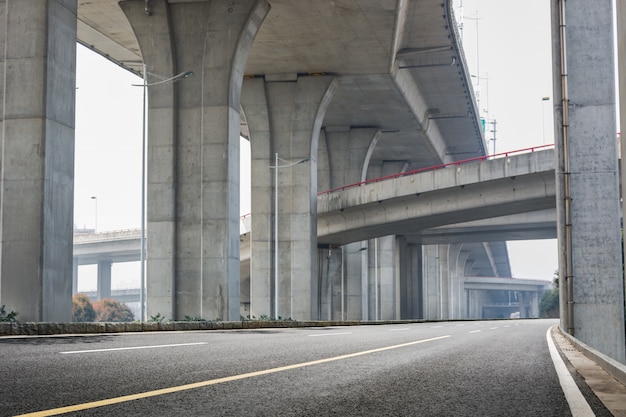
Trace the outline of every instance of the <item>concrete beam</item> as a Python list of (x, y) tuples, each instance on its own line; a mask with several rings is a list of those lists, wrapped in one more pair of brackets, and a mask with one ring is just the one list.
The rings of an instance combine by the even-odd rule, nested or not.
[(389, 233), (401, 234), (407, 230), (420, 230), (442, 225), (546, 209), (555, 206), (555, 196), (553, 166), (553, 150), (533, 153), (453, 167), (397, 178), (392, 184), (384, 182), (368, 184), (346, 189), (339, 193), (329, 193), (318, 196), (318, 241), (326, 243), (338, 243), (343, 244)]

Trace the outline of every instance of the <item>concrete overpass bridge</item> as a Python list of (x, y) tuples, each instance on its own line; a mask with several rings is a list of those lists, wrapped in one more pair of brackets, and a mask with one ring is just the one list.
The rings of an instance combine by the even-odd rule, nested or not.
[[(201, 1), (169, 0), (53, 0), (1, 3), (3, 85), (0, 217), (0, 302), (19, 312), (23, 320), (69, 321), (71, 292), (75, 54), (76, 40), (131, 70), (145, 74), (145, 89), (148, 94), (147, 269), (152, 282), (148, 289), (148, 314), (161, 313), (169, 317), (200, 316), (238, 319), (240, 314), (239, 191), (239, 139), (242, 132), (251, 142), (252, 168), (251, 306), (253, 315), (270, 315), (274, 312), (297, 319), (333, 316), (337, 303), (325, 301), (345, 270), (350, 285), (347, 317), (414, 316), (415, 278), (397, 282), (412, 262), (425, 262), (396, 236), (343, 245), (344, 258), (317, 246), (317, 191), (410, 170), (485, 154), (485, 144), (450, 0), (338, 0), (331, 2), (291, 0), (227, 0)], [(612, 7), (582, 0), (556, 0), (552, 3), (556, 150), (556, 200), (560, 253), (563, 329), (617, 359), (625, 362), (623, 274), (621, 262), (615, 111)], [(457, 265), (469, 256), (460, 246), (450, 245), (433, 256)], [(381, 311), (380, 299), (391, 296), (398, 285), (403, 298), (390, 310)], [(183, 73), (196, 75), (177, 82), (155, 82)], [(320, 271), (327, 271), (326, 286), (317, 280)], [(392, 260), (402, 258), (398, 274)], [(288, 168), (290, 161), (308, 161)], [(386, 273), (368, 275), (368, 268)]]
[[(37, 132), (26, 120), (53, 119), (66, 128), (62, 135), (45, 131), (46, 144), (56, 151), (33, 159), (31, 172), (41, 172), (40, 182), (54, 188), (54, 193), (41, 193), (38, 184), (14, 183), (16, 190), (6, 190), (4, 201), (19, 201), (29, 194), (40, 209), (27, 214), (16, 207), (2, 207), (6, 219), (21, 215), (24, 224), (51, 225), (26, 239), (6, 221), (3, 231), (9, 241), (22, 242), (20, 253), (3, 253), (2, 278), (21, 270), (34, 281), (23, 285), (43, 289), (36, 304), (13, 281), (2, 282), (2, 295), (26, 318), (46, 320), (70, 314), (59, 297), (68, 298), (70, 288), (72, 175), (71, 168), (75, 40), (128, 69), (144, 76), (148, 96), (147, 271), (152, 280), (148, 294), (148, 314), (160, 313), (170, 317), (201, 316), (239, 319), (239, 242), (238, 171), (240, 134), (250, 139), (252, 158), (252, 265), (251, 294), (255, 316), (270, 315), (278, 309), (297, 319), (319, 317), (317, 274), (318, 265), (316, 191), (384, 175), (485, 154), (485, 144), (450, 1), (422, 1), (369, 0), (303, 3), (297, 0), (178, 1), (156, 0), (97, 1), (52, 1), (38, 5), (17, 2), (6, 9), (9, 56), (12, 68), (31, 66), (38, 83), (28, 83), (32, 92), (6, 90), (5, 123), (21, 123)], [(19, 23), (24, 16), (33, 21), (41, 48), (32, 54), (10, 54), (31, 45)], [(34, 97), (55, 98), (29, 119), (21, 109), (37, 109)], [(15, 155), (28, 154), (44, 137), (11, 149)], [(164, 78), (191, 71), (196, 75), (177, 82), (159, 82)], [(303, 164), (282, 170), (283, 161), (308, 160)], [(275, 267), (273, 241), (277, 241), (281, 264)], [(273, 287), (286, 288), (277, 300)], [(17, 250), (17, 246), (4, 244), (5, 250)], [(42, 258), (45, 266), (29, 260)]]
[[(376, 234), (378, 212), (386, 212), (385, 222), (398, 228), (396, 234), (412, 242), (414, 233), (424, 233), (424, 227), (468, 220), (487, 219), (526, 212), (534, 213), (538, 206), (554, 208), (554, 151), (545, 147), (501, 154), (497, 156), (447, 164), (369, 181), (318, 193), (318, 217), (326, 223), (318, 222), (318, 242), (334, 247), (354, 241), (362, 241), (383, 237)], [(461, 289), (461, 294), (451, 291), (444, 296), (438, 277), (428, 277), (428, 271), (415, 264), (409, 274), (420, 278), (415, 284), (419, 286), (420, 300), (416, 300), (415, 315), (424, 318), (426, 306), (431, 305), (433, 312), (442, 311), (441, 304), (460, 307), (451, 311), (447, 318), (480, 318), (493, 316), (493, 308), (483, 311), (483, 306), (490, 303), (494, 293), (500, 291), (513, 291), (522, 295), (523, 315), (537, 316), (540, 295), (548, 284), (544, 281), (535, 281), (511, 279), (506, 248), (501, 241), (507, 238), (501, 234), (499, 242), (482, 244), (479, 234), (476, 240), (463, 242), (452, 240), (446, 243), (460, 244), (466, 259), (449, 283)], [(94, 295), (99, 298), (111, 296), (111, 263), (140, 260), (140, 230), (74, 235), (75, 289), (78, 265), (98, 264), (98, 289)], [(250, 295), (250, 215), (241, 218), (240, 259), (241, 295)], [(439, 222), (432, 219), (424, 221), (423, 208), (433, 195), (447, 202), (447, 212), (442, 204), (431, 203), (428, 207), (438, 207), (435, 214), (444, 216)], [(345, 211), (357, 210), (363, 214), (360, 226), (337, 231), (346, 225), (344, 219), (356, 217)], [(477, 280), (467, 281), (465, 273), (486, 277), (481, 285), (469, 285)], [(241, 315), (249, 315), (250, 297), (241, 298)], [(446, 257), (441, 257), (437, 270), (453, 270)], [(390, 213), (398, 211), (397, 206), (402, 208), (404, 219), (393, 222)], [(380, 303), (394, 304), (402, 295), (394, 292), (393, 297), (381, 299)], [(340, 303), (344, 296), (344, 289), (339, 285), (336, 302)], [(472, 187), (471, 193), (459, 195), (457, 188)], [(471, 214), (479, 200), (480, 215)], [(520, 308), (516, 294), (516, 303), (502, 309)], [(327, 278), (322, 274), (317, 276), (318, 282), (324, 282)], [(503, 190), (502, 181), (508, 184), (508, 194)], [(345, 318), (346, 311), (338, 312), (340, 318)], [(342, 212), (340, 220), (332, 216)], [(407, 196), (421, 196), (407, 201)], [(366, 213), (371, 209), (375, 210), (373, 216)], [(354, 199), (356, 189), (361, 196)], [(428, 291), (428, 283), (436, 289)], [(537, 198), (537, 190), (544, 195)], [(331, 259), (320, 259), (323, 264)], [(536, 185), (537, 181), (542, 182), (541, 188)], [(421, 250), (422, 258), (427, 251)], [(504, 226), (500, 233), (507, 232)], [(400, 269), (396, 261), (395, 269)]]

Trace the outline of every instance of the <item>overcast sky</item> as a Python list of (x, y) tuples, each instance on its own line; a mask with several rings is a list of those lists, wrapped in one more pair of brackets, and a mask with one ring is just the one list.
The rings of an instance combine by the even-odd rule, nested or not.
[[(469, 70), (473, 78), (483, 116), (490, 121), (497, 121), (495, 151), (502, 152), (553, 143), (551, 62), (549, 1), (541, 0), (528, 0), (521, 2), (494, 0), (455, 0), (457, 17), (463, 16), (462, 38)], [(141, 79), (79, 45), (77, 68), (76, 152), (75, 175), (75, 225), (79, 228), (93, 228), (97, 225), (98, 231), (138, 228), (140, 224), (142, 88), (130, 85), (141, 83)], [(523, 278), (551, 279), (557, 267), (556, 240), (508, 243), (513, 276)], [(137, 265), (115, 264), (113, 268), (113, 287), (124, 287), (139, 282)], [(80, 290), (95, 288), (95, 267), (81, 267)], [(241, 202), (242, 215), (250, 212), (249, 196)], [(242, 179), (242, 188), (249, 194), (249, 175)], [(243, 146), (242, 158), (249, 161), (249, 151)], [(494, 149), (494, 140), (488, 142), (490, 154)], [(495, 135), (489, 131), (486, 136), (490, 139)], [(547, 102), (542, 97), (551, 97)]]
[[(496, 152), (507, 151), (554, 143), (551, 56), (550, 1), (543, 0), (508, 1), (496, 0), (456, 0), (457, 10), (457, 20), (462, 19), (462, 36), (468, 67), (479, 93), (480, 108), (484, 117), (496, 122)], [(513, 276), (520, 278), (533, 278), (550, 280), (558, 267), (556, 239), (522, 242), (508, 242), (509, 254)], [(490, 140), (488, 144), (491, 154), (494, 148), (494, 142)], [(495, 135), (489, 131), (486, 136), (490, 139)]]

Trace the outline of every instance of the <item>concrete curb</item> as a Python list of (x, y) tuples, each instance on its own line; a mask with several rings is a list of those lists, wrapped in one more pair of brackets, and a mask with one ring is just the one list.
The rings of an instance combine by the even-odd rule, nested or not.
[(587, 345), (574, 337), (561, 330), (561, 329), (558, 325), (557, 328), (558, 332), (570, 341), (570, 342), (586, 356), (598, 365), (610, 375), (621, 383), (626, 386), (626, 365), (619, 362), (609, 357)]
[(320, 327), (341, 326), (376, 325), (419, 323), (429, 322), (429, 320), (396, 320), (374, 321), (271, 321), (252, 320), (248, 321), (226, 321), (222, 322), (206, 321), (149, 322), (129, 322), (125, 323), (115, 322), (60, 323), (48, 322), (28, 322), (22, 323), (0, 322), (0, 336), (25, 336), (48, 335), (75, 334), (111, 333), (134, 332), (169, 331), (216, 330), (247, 329), (278, 328)]

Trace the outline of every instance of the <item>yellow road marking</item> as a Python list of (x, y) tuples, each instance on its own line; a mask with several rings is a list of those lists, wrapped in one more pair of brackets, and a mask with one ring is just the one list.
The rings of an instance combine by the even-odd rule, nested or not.
[(349, 354), (291, 365), (258, 371), (204, 381), (162, 389), (108, 399), (41, 411), (32, 413), (18, 415), (17, 417), (37, 417), (52, 416), (110, 405), (167, 394), (199, 388), (222, 383), (228, 382), (295, 369), (310, 366), (346, 359), (389, 350), (400, 348), (451, 337), (450, 335), (438, 337), (411, 342)]

